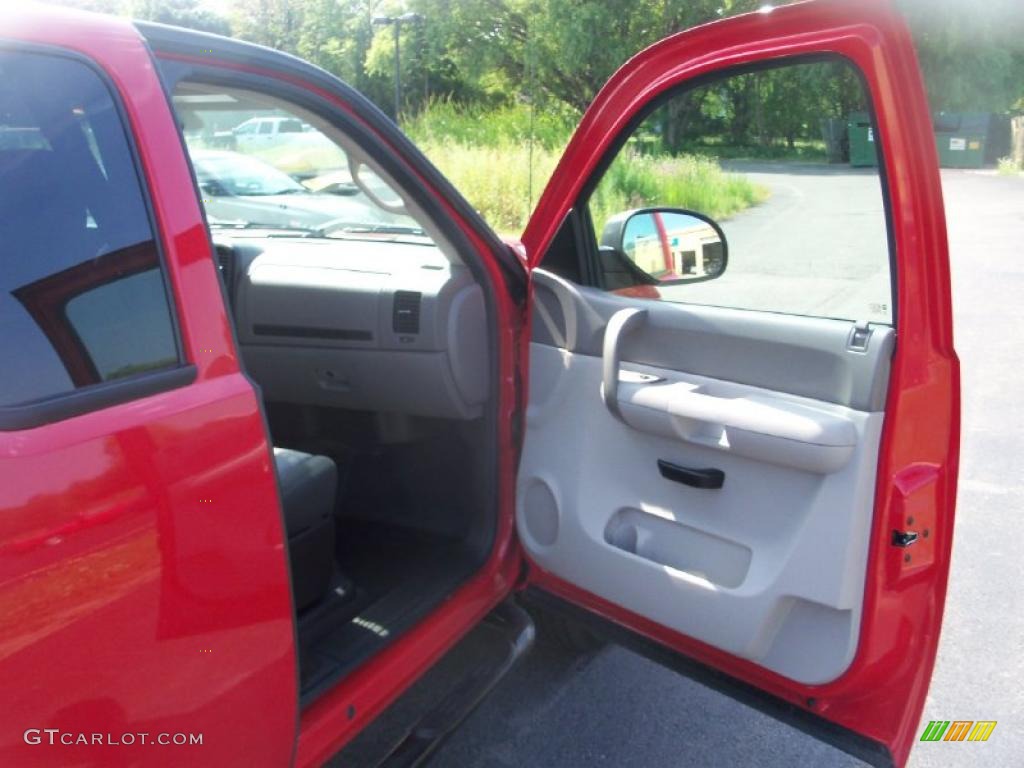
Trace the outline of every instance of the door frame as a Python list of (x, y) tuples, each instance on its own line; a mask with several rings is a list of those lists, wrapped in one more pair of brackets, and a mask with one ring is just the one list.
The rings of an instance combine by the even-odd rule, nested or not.
[(440, 606), (300, 713), (296, 766), (319, 765), (342, 748), (512, 591), (521, 571), (521, 556), (514, 538), (515, 471), (521, 444), (525, 371), (528, 354), (527, 316), (528, 278), (524, 259), (516, 247), (499, 239), (475, 211), (383, 112), (352, 88), (321, 69), (286, 54), (245, 43), (147, 23), (136, 23), (166, 79), (173, 69), (175, 83), (186, 70), (223, 83), (228, 72), (235, 87), (249, 86), (302, 105), (340, 127), (410, 193), (460, 252), (478, 254), (476, 263), (467, 263), (482, 288), (492, 326), (491, 399), (495, 433), (493, 485), (497, 518), (494, 542), (485, 565)]
[[(781, 704), (815, 716), (823, 723), (821, 738), (837, 743), (825, 732), (836, 727), (882, 745), (896, 765), (906, 762), (924, 704), (935, 657), (949, 570), (959, 450), (959, 365), (953, 346), (949, 267), (940, 180), (925, 93), (911, 37), (901, 19), (885, 2), (804, 3), (740, 16), (688, 30), (653, 45), (629, 61), (611, 79), (588, 110), (544, 192), (523, 238), (534, 267), (540, 264), (559, 227), (638, 114), (652, 102), (685, 83), (730, 69), (824, 54), (837, 55), (852, 63), (868, 86), (874, 109), (890, 216), (890, 238), (897, 280), (894, 313), (899, 322), (879, 458), (858, 653), (845, 673), (831, 683), (805, 686), (646, 620), (530, 565), (529, 584), (675, 651), (683, 657), (766, 693)], [(891, 545), (891, 531), (905, 529), (911, 516), (917, 529), (931, 531), (923, 546), (906, 550)]]

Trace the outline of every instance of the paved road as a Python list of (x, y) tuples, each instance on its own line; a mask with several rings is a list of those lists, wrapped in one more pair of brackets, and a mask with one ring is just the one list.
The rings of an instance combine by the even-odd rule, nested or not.
[[(963, 434), (960, 496), (951, 583), (937, 666), (924, 719), (992, 719), (1000, 721), (989, 742), (982, 744), (918, 744), (910, 761), (914, 768), (1024, 765), (1024, 555), (1024, 476), (1020, 462), (1024, 457), (1024, 341), (1024, 180), (960, 171), (943, 172), (954, 273), (957, 343), (963, 366)], [(583, 662), (540, 648), (520, 664), (444, 748), (432, 764), (438, 768), (477, 767), (482, 768), (627, 766), (728, 766), (853, 768), (861, 762), (618, 647)], [(765, 180), (805, 194), (817, 176), (793, 173)]]
[(729, 169), (772, 191), (768, 201), (721, 222), (728, 243), (729, 261), (725, 275), (714, 281), (662, 289), (663, 297), (682, 301), (847, 319), (891, 322), (889, 262), (883, 199), (877, 170), (811, 164), (749, 163), (732, 162)]
[[(1024, 298), (1024, 180), (945, 170), (943, 175), (954, 276), (957, 344), (962, 362), (963, 402), (962, 468), (952, 577), (937, 666), (925, 713), (925, 719), (996, 719), (1000, 723), (988, 744), (920, 744), (910, 760), (915, 768), (979, 765), (1024, 765), (1024, 555), (1024, 466)], [(556, 654), (537, 654), (525, 661), (457, 734), (436, 761), (437, 768), (461, 766), (755, 766), (858, 766), (862, 763), (621, 649), (610, 649), (580, 668)], [(806, 174), (758, 176), (754, 177), (787, 197), (822, 202), (811, 190), (823, 177)]]

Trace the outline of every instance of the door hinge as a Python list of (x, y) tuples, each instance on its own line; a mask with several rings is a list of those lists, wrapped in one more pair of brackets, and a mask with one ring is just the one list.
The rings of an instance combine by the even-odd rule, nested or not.
[(897, 547), (904, 548), (908, 547), (917, 541), (919, 534), (913, 531), (904, 531), (894, 530), (892, 533), (892, 545)]

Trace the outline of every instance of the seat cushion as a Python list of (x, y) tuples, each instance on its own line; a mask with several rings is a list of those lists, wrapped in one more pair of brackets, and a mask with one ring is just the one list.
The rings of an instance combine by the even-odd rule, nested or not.
[(296, 536), (309, 528), (320, 524), (332, 515), (337, 485), (337, 470), (334, 462), (328, 457), (309, 454), (290, 449), (275, 447), (273, 451), (282, 499), (287, 532), (290, 537)]
[(274, 456), (281, 496), (291, 565), (292, 584), (296, 610), (301, 611), (319, 600), (329, 587), (334, 567), (334, 522), (333, 511), (337, 486), (337, 471), (335, 463), (329, 458), (288, 449), (274, 447)]

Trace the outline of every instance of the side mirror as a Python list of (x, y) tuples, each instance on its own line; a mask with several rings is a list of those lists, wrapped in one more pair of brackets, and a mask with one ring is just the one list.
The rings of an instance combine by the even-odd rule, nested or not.
[(601, 235), (601, 251), (610, 256), (614, 255), (628, 262), (630, 270), (638, 270), (649, 279), (642, 281), (650, 284), (671, 285), (705, 281), (721, 277), (727, 265), (728, 251), (726, 237), (717, 222), (699, 213), (675, 208), (644, 208), (620, 213), (609, 219)]

